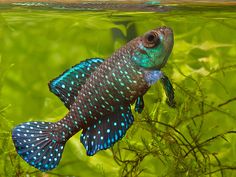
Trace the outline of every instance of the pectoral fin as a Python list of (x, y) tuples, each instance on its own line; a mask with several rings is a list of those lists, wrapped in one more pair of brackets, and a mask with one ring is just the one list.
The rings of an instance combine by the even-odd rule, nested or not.
[(170, 107), (174, 107), (176, 106), (176, 102), (174, 100), (174, 89), (168, 77), (163, 73), (161, 78), (161, 82), (165, 91), (167, 98), (166, 103), (167, 101), (167, 103)]

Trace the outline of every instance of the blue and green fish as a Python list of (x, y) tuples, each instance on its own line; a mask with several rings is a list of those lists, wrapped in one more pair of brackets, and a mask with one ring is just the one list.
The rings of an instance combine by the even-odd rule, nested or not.
[(12, 132), (12, 138), (16, 149), (19, 155), (29, 164), (42, 171), (47, 171), (55, 168), (60, 162), (65, 144), (73, 135), (82, 130), (80, 139), (86, 150), (87, 155), (91, 156), (100, 150), (109, 148), (122, 138), (134, 121), (130, 105), (135, 103), (135, 111), (141, 113), (144, 107), (143, 95), (147, 92), (151, 85), (160, 80), (164, 87), (169, 105), (174, 107), (174, 95), (173, 88), (168, 78), (160, 70), (166, 63), (173, 47), (173, 33), (171, 29), (164, 26), (152, 30), (132, 40), (115, 52), (111, 57), (106, 60), (99, 58), (88, 59), (78, 64), (67, 70), (58, 77), (52, 80), (49, 84), (50, 91), (57, 95), (70, 111), (62, 119), (57, 122), (29, 122), (23, 123), (15, 127)]

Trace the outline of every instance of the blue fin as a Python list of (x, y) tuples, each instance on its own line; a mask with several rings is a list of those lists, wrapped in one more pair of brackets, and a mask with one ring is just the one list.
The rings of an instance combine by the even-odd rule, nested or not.
[(47, 171), (52, 169), (56, 167), (58, 164), (61, 158), (62, 153), (64, 148), (64, 143), (59, 143), (52, 139), (51, 136), (49, 128), (53, 123), (47, 122), (29, 122), (18, 125), (14, 128), (12, 132), (12, 138), (16, 149), (19, 155), (29, 164), (42, 171)]
[(161, 78), (161, 82), (165, 91), (166, 97), (167, 95), (167, 99), (166, 101), (169, 106), (173, 108), (175, 108), (176, 104), (176, 103), (174, 99), (174, 89), (168, 77), (167, 77), (164, 73)]
[(65, 106), (69, 109), (70, 107), (74, 102), (82, 85), (86, 82), (86, 79), (90, 77), (91, 73), (95, 71), (98, 66), (104, 61), (104, 59), (98, 58), (91, 58), (93, 59), (88, 59), (78, 64), (67, 70), (62, 74), (56, 78), (51, 81), (50, 80), (49, 87), (50, 91), (54, 93), (56, 95), (64, 102)]
[(132, 124), (134, 119), (129, 105), (128, 109), (121, 106), (119, 112), (112, 115), (107, 118), (103, 118), (94, 124), (89, 127), (85, 128), (82, 133), (80, 139), (86, 150), (87, 154), (87, 155), (91, 156), (95, 154), (97, 151), (109, 148), (110, 147), (116, 142), (121, 139), (122, 139), (126, 132)]
[(143, 96), (139, 96), (136, 101), (135, 108), (135, 112), (141, 113), (142, 112), (144, 107), (144, 103)]

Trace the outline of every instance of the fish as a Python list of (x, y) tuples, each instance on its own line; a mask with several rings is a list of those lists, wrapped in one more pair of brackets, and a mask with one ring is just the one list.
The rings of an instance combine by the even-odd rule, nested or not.
[(170, 27), (162, 26), (151, 30), (135, 38), (114, 52), (108, 59), (98, 58), (93, 58), (87, 59), (72, 67), (54, 79), (49, 82), (49, 89), (54, 94), (62, 101), (69, 111), (62, 119), (56, 122), (33, 121), (20, 124), (13, 128), (12, 133), (12, 139), (16, 150), (20, 157), (30, 165), (42, 171), (46, 171), (51, 170), (58, 166), (66, 143), (71, 137), (80, 131), (82, 131), (80, 138), (81, 142), (85, 148), (87, 156), (92, 156), (101, 150), (107, 149), (111, 147), (118, 141), (122, 139), (135, 120), (130, 105), (135, 104), (135, 112), (142, 113), (144, 106), (144, 101), (143, 96), (153, 84), (160, 80), (166, 93), (167, 101), (170, 106), (174, 107), (175, 103), (174, 98), (174, 89), (169, 79), (161, 70), (165, 65), (171, 53), (174, 43), (174, 36), (173, 31)]

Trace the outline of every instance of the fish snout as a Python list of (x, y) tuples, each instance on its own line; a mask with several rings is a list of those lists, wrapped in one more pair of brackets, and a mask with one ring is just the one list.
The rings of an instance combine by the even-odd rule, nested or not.
[(171, 28), (164, 26), (157, 28), (159, 34), (162, 38), (163, 44), (163, 50), (164, 48), (163, 55), (164, 57), (162, 63), (159, 67), (160, 68), (162, 68), (166, 63), (173, 48), (174, 42), (174, 37), (173, 30)]
[(164, 35), (165, 36), (173, 36), (173, 30), (171, 28), (164, 26), (161, 27), (160, 28), (159, 26), (158, 31)]

